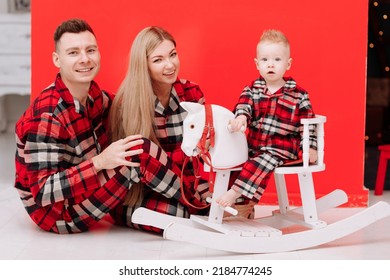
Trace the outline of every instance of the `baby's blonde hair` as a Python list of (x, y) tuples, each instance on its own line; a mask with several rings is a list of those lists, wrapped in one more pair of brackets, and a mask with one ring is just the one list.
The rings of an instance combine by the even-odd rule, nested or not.
[(261, 42), (268, 41), (272, 42), (277, 43), (281, 42), (289, 46), (289, 41), (287, 38), (281, 31), (273, 29), (268, 29), (270, 30), (265, 30), (261, 36), (260, 39), (259, 43)]
[(259, 41), (257, 45), (257, 48), (261, 43), (265, 42), (278, 43), (283, 43), (288, 49), (290, 52), (290, 44), (288, 39), (281, 31), (274, 29), (267, 29), (269, 30), (265, 30), (261, 36)]

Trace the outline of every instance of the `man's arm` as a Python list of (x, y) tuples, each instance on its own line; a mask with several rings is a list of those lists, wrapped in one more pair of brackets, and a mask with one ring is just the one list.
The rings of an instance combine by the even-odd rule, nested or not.
[(24, 152), (29, 186), (37, 204), (44, 206), (68, 199), (72, 199), (97, 188), (101, 187), (98, 172), (103, 169), (112, 169), (121, 165), (138, 166), (127, 159), (133, 155), (138, 154), (143, 151), (139, 149), (132, 150), (128, 150), (143, 143), (139, 136), (132, 136), (114, 143), (105, 149), (102, 153), (98, 155), (92, 139), (85, 139), (83, 144), (73, 146), (71, 143), (77, 143), (77, 137), (69, 134), (66, 128), (58, 121), (48, 114), (43, 114), (40, 119), (36, 130), (30, 130), (27, 136)]

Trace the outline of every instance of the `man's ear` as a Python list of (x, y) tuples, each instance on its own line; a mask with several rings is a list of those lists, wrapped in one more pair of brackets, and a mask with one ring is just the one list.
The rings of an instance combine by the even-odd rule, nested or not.
[(52, 55), (52, 60), (54, 65), (58, 68), (60, 68), (59, 56), (58, 55), (56, 52), (53, 52)]

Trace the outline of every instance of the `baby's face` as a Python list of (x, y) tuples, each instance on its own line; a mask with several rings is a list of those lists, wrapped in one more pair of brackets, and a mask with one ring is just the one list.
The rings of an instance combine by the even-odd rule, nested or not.
[(290, 57), (290, 50), (288, 46), (282, 42), (278, 43), (265, 41), (258, 44), (257, 49), (257, 56), (255, 60), (256, 66), (259, 71), (261, 76), (268, 82), (276, 82), (282, 80), (284, 75), (286, 71), (290, 69), (292, 60)]

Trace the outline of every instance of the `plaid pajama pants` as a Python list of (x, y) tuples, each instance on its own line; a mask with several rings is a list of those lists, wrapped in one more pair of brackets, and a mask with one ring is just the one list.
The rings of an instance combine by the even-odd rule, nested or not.
[[(208, 209), (201, 210), (188, 206), (184, 203), (180, 189), (181, 168), (172, 161), (162, 149), (147, 139), (144, 139), (144, 143), (142, 146), (145, 152), (133, 159), (141, 163), (139, 168), (133, 168), (129, 180), (130, 185), (141, 181), (145, 186), (143, 199), (134, 206), (129, 206), (121, 204), (114, 208), (110, 213), (114, 220), (119, 225), (126, 226), (147, 231), (162, 233), (161, 229), (156, 228), (149, 226), (135, 224), (131, 222), (131, 217), (133, 213), (137, 208), (142, 207), (161, 213), (184, 218), (189, 218), (190, 214), (207, 215)], [(194, 183), (195, 179), (191, 170), (192, 166), (190, 163), (186, 173), (183, 177), (183, 185), (186, 198), (195, 206), (202, 206), (200, 194), (202, 188), (209, 187), (203, 180), (196, 191), (194, 188)]]
[(250, 158), (244, 165), (237, 178), (233, 183), (232, 188), (236, 191), (240, 193), (247, 198), (251, 199), (253, 201), (257, 202), (259, 201), (267, 186), (270, 178), (273, 173), (274, 169), (284, 163), (283, 159), (268, 152), (262, 152), (255, 156)]

